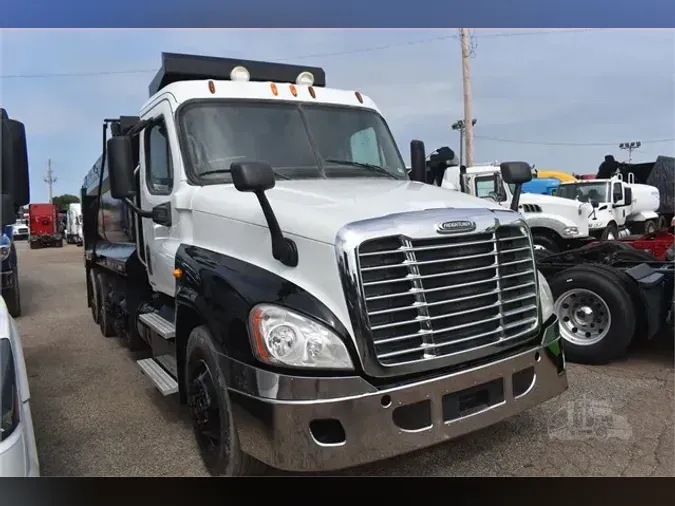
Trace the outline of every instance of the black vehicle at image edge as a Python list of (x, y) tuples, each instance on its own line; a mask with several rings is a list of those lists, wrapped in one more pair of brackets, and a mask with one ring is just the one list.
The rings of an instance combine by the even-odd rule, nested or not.
[[(487, 426), (555, 397), (567, 389), (564, 357), (548, 284), (536, 271), (530, 230), (517, 213), (473, 197), (424, 184), (425, 156), (423, 143), (411, 142), (412, 170), (409, 174), (387, 125), (372, 100), (361, 93), (327, 88), (321, 68), (164, 53), (162, 67), (150, 86), (150, 99), (137, 115), (104, 120), (102, 155), (86, 177), (81, 191), (88, 303), (104, 337), (120, 336), (131, 349), (146, 351), (137, 364), (163, 395), (177, 394), (188, 405), (202, 457), (212, 475), (260, 474), (266, 465), (292, 471), (328, 471), (362, 464), (433, 445)], [(516, 162), (502, 164), (503, 180), (518, 185), (532, 178), (529, 165)]]

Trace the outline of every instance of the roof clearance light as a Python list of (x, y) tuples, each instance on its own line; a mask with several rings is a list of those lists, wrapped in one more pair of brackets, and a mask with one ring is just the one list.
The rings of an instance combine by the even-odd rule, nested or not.
[(300, 85), (311, 86), (314, 84), (314, 77), (312, 73), (306, 71), (299, 74), (296, 80), (296, 84)]
[(363, 98), (360, 92), (356, 91), (355, 94), (356, 97), (360, 103), (363, 103)]
[(237, 66), (232, 69), (230, 76), (231, 81), (250, 81), (250, 74), (248, 70), (242, 66)]

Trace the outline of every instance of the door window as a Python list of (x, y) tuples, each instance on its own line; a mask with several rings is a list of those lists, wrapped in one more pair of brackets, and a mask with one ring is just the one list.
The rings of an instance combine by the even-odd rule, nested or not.
[(148, 189), (151, 194), (158, 195), (170, 195), (173, 185), (173, 169), (169, 142), (165, 123), (163, 119), (160, 119), (146, 130), (145, 135), (146, 157), (146, 180)]

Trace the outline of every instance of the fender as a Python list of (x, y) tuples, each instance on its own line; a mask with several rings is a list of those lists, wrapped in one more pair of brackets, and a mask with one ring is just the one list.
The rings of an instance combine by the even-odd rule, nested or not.
[(649, 220), (658, 220), (659, 216), (656, 212), (650, 211), (641, 211), (630, 214), (626, 217), (626, 221), (639, 222), (643, 222)]
[(334, 313), (324, 304), (309, 292), (275, 273), (238, 259), (196, 246), (183, 244), (177, 249), (175, 267), (182, 270), (182, 275), (176, 282), (177, 315), (184, 309), (195, 312), (200, 320), (209, 326), (220, 352), (234, 359), (261, 367), (260, 363), (254, 360), (248, 335), (248, 314), (256, 304), (267, 303), (280, 305), (310, 318), (333, 330), (344, 342), (356, 368), (360, 368), (360, 360), (348, 331)]
[(528, 213), (522, 213), (525, 219), (530, 228), (539, 227), (550, 229), (556, 232), (561, 238), (565, 238), (563, 232), (566, 227), (577, 227), (578, 225), (572, 221), (561, 217), (548, 215), (544, 213), (538, 213), (534, 214)]

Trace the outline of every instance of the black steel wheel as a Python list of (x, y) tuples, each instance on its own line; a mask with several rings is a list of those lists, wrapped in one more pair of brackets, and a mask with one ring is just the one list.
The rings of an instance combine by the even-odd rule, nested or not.
[(231, 403), (224, 374), (220, 366), (210, 332), (205, 326), (198, 326), (191, 332), (186, 351), (185, 384), (189, 411), (191, 416), (195, 435), (202, 458), (209, 472), (216, 476), (238, 476), (263, 474), (267, 466), (245, 454), (241, 450), (233, 416)]
[(109, 282), (105, 273), (99, 272), (97, 275), (99, 295), (99, 325), (101, 332), (104, 337), (114, 337), (116, 333), (114, 322), (111, 312), (109, 308), (110, 302), (110, 289)]

